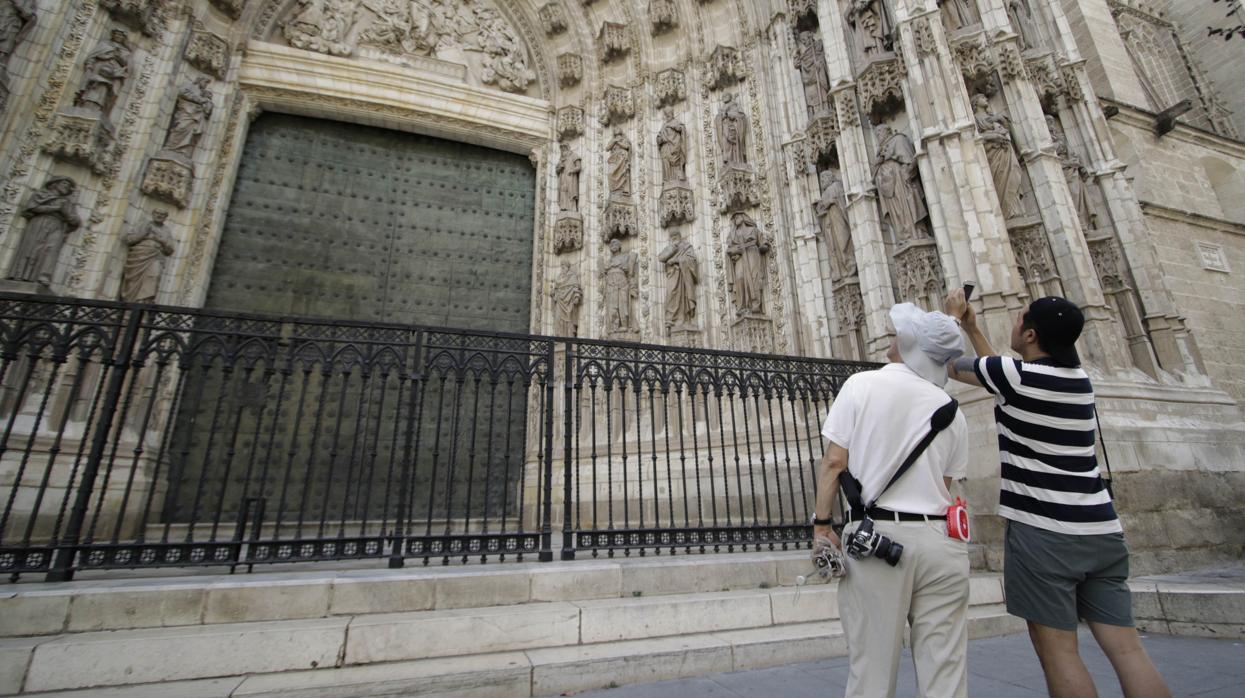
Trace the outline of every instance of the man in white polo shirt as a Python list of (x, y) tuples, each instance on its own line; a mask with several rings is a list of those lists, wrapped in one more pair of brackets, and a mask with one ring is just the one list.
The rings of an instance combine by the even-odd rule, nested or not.
[[(941, 312), (927, 313), (909, 303), (895, 305), (889, 313), (897, 334), (886, 356), (890, 363), (878, 370), (858, 373), (847, 380), (834, 400), (821, 434), (830, 440), (819, 470), (813, 535), (843, 547), (829, 525), (832, 506), (839, 491), (839, 474), (846, 469), (859, 483), (864, 504), (877, 501), (868, 512), (876, 531), (904, 547), (894, 564), (875, 556), (846, 560), (847, 573), (839, 588), (839, 606), (851, 661), (847, 696), (894, 696), (906, 624), (910, 624), (914, 664), (921, 695), (940, 698), (967, 695), (967, 613), (969, 597), (969, 559), (966, 542), (948, 537), (945, 514), (952, 501), (948, 489), (952, 479), (966, 476), (968, 454), (965, 418), (957, 410), (948, 427), (938, 432), (897, 481), (886, 487), (901, 465), (931, 431), (931, 416), (952, 400), (942, 389), (947, 379), (945, 364), (963, 354), (963, 343), (956, 321)], [(863, 512), (856, 511), (843, 533), (846, 540), (860, 527)]]

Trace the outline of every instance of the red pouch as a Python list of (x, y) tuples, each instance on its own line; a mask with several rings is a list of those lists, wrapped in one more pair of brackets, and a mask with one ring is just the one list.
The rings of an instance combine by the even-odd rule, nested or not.
[(970, 540), (969, 516), (966, 503), (957, 495), (955, 502), (947, 510), (946, 515), (948, 536), (954, 539), (966, 541)]

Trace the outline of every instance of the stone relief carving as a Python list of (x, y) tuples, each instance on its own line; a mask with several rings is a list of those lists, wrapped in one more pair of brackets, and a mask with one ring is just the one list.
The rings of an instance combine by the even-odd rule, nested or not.
[(832, 279), (836, 281), (857, 275), (857, 264), (850, 226), (847, 215), (847, 204), (844, 186), (838, 170), (831, 168), (819, 173), (820, 199), (814, 204), (821, 231), (829, 252)]
[(560, 212), (579, 212), (580, 184), (582, 169), (582, 158), (575, 154), (568, 143), (561, 143), (560, 157), (556, 170), (558, 181), (558, 206)]
[(240, 17), (246, 5), (246, 0), (211, 0), (212, 5), (231, 18), (235, 20)]
[(1083, 229), (1087, 234), (1097, 228), (1097, 217), (1092, 208), (1088, 191), (1090, 175), (1078, 157), (1070, 150), (1066, 135), (1055, 116), (1047, 115), (1046, 121), (1055, 146), (1056, 153), (1060, 158), (1063, 171), (1075, 210)]
[(938, 4), (944, 25), (947, 30), (954, 32), (980, 23), (980, 16), (977, 9), (975, 0), (938, 0)]
[(801, 74), (808, 113), (809, 121), (831, 113), (830, 82), (827, 68), (823, 43), (813, 31), (804, 31), (799, 34), (799, 51), (796, 58), (796, 66)]
[(554, 253), (559, 254), (576, 251), (583, 248), (583, 231), (582, 216), (577, 213), (560, 213), (554, 225)]
[(188, 206), (194, 179), (193, 167), (179, 158), (172, 158), (163, 153), (149, 160), (147, 170), (140, 188), (144, 193), (183, 209)]
[(77, 191), (76, 182), (71, 178), (58, 176), (48, 180), (41, 189), (33, 193), (22, 214), (28, 221), (8, 275), (9, 279), (36, 283), (49, 287), (53, 280), (61, 250), (69, 234), (80, 227), (82, 222), (75, 210), (73, 198)]
[(764, 315), (764, 290), (767, 277), (764, 257), (771, 252), (772, 241), (760, 229), (752, 218), (743, 212), (736, 212), (731, 216), (732, 230), (728, 239), (726, 252), (729, 260), (727, 279), (738, 314)]
[(877, 152), (874, 162), (875, 180), (882, 216), (882, 224), (890, 230), (894, 243), (900, 245), (931, 237), (928, 225), (928, 214), (918, 172), (913, 144), (908, 136), (884, 124), (878, 124), (874, 130)]
[(742, 60), (737, 49), (730, 46), (718, 45), (709, 57), (708, 66), (708, 77), (707, 84), (712, 89), (719, 89), (733, 85), (743, 79), (745, 75)]
[(656, 77), (655, 88), (656, 105), (660, 108), (682, 102), (686, 96), (686, 82), (684, 72), (672, 68), (660, 72)]
[(839, 90), (835, 94), (834, 100), (839, 123), (841, 129), (853, 128), (860, 125), (860, 114), (857, 104), (855, 91), (849, 87)]
[(664, 188), (659, 198), (659, 215), (661, 226), (666, 227), (681, 223), (690, 223), (695, 219), (694, 198), (692, 189), (685, 185), (675, 185)]
[(861, 66), (892, 51), (892, 36), (893, 24), (884, 0), (847, 0), (844, 14), (846, 25), (851, 28), (858, 57)]
[(402, 64), (413, 64), (416, 58), (427, 57), (467, 66), (467, 73), (474, 81), (510, 92), (524, 92), (536, 78), (515, 28), (493, 7), (483, 0), (428, 0), (422, 3), (403, 0), (299, 0), (286, 19), (280, 23), (282, 35), (292, 47), (339, 56), (361, 55)]
[(751, 169), (748, 160), (749, 122), (747, 116), (732, 94), (728, 92), (723, 97), (723, 101), (715, 121), (715, 125), (720, 159), (725, 169)]
[(10, 91), (8, 65), (9, 59), (33, 27), (37, 18), (34, 0), (0, 0), (0, 114), (5, 111)]
[(818, 162), (829, 162), (832, 158), (834, 149), (840, 132), (837, 120), (832, 113), (815, 118), (810, 124), (806, 132), (809, 145), (815, 155)]
[(936, 246), (931, 238), (909, 246), (895, 254), (900, 300), (913, 302), (929, 310), (934, 310), (940, 307), (943, 290), (945, 284)]
[(639, 332), (638, 324), (633, 312), (633, 302), (638, 296), (638, 255), (633, 251), (623, 252), (621, 241), (615, 239), (609, 241), (610, 257), (603, 268), (605, 311), (605, 327), (607, 335), (625, 334)]
[(1040, 225), (1030, 225), (1009, 231), (1009, 238), (1016, 257), (1016, 261), (1030, 298), (1038, 298), (1049, 295), (1062, 295), (1062, 290), (1050, 251), (1050, 246), (1043, 229)]
[(582, 109), (576, 106), (571, 105), (560, 108), (557, 113), (557, 131), (560, 138), (565, 139), (572, 138), (584, 132), (584, 113)]
[(145, 35), (154, 37), (159, 36), (165, 26), (165, 10), (168, 0), (100, 0), (99, 4), (118, 20), (141, 31)]
[(670, 243), (658, 254), (658, 261), (664, 265), (667, 283), (665, 305), (665, 324), (668, 332), (686, 331), (696, 329), (697, 288), (699, 281), (699, 269), (695, 251), (690, 242), (682, 240), (680, 232), (676, 229), (670, 232)]
[(74, 106), (81, 110), (80, 114), (97, 116), (107, 132), (112, 133), (111, 115), (119, 94), (128, 76), (131, 53), (126, 32), (113, 29), (109, 38), (104, 40), (87, 57), (84, 63), (84, 73), (82, 87), (74, 96)]
[(549, 2), (541, 7), (538, 12), (539, 19), (543, 28), (548, 36), (554, 36), (565, 31), (568, 26), (564, 11), (559, 2)]
[(998, 64), (998, 71), (1003, 80), (1014, 81), (1026, 76), (1025, 64), (1016, 45), (1009, 41), (996, 44), (995, 48)]
[(198, 143), (206, 129), (213, 111), (213, 94), (209, 88), (210, 80), (205, 77), (200, 77), (180, 89), (164, 145), (164, 151), (184, 158), (187, 162), (191, 161)]
[(979, 34), (975, 34), (953, 41), (951, 47), (953, 56), (967, 82), (973, 85), (989, 79), (995, 68), (983, 37)]
[(1072, 101), (1077, 102), (1083, 100), (1085, 96), (1080, 79), (1080, 72), (1077, 65), (1062, 65), (1060, 69), (1063, 86), (1066, 94)]
[(551, 293), (554, 305), (554, 332), (555, 336), (578, 337), (580, 308), (583, 300), (584, 292), (578, 272), (572, 267), (570, 261), (564, 261), (561, 266), (561, 273), (554, 286)]
[(917, 56), (924, 58), (935, 54), (937, 47), (929, 20), (923, 18), (919, 18), (912, 23), (912, 29)]
[(889, 58), (872, 62), (860, 73), (857, 83), (860, 99), (866, 110), (872, 113), (886, 112), (887, 102), (900, 103), (903, 99), (903, 86), (906, 75), (906, 69), (902, 61), (895, 58)]
[(571, 53), (562, 53), (557, 58), (557, 68), (559, 80), (559, 84), (563, 87), (570, 87), (579, 84), (582, 79), (583, 73), (583, 59), (579, 54)]
[(99, 118), (71, 113), (63, 113), (55, 115), (43, 148), (59, 159), (85, 165), (100, 175), (108, 168), (111, 158), (112, 134), (104, 128)]
[(203, 71), (224, 80), (228, 67), (229, 59), (229, 44), (224, 38), (210, 32), (202, 30), (195, 30), (186, 49), (185, 56), (188, 62)]
[(687, 158), (686, 129), (685, 125), (677, 119), (672, 108), (667, 107), (663, 113), (665, 121), (658, 133), (656, 141), (662, 162), (662, 177), (663, 189), (671, 186), (687, 184), (686, 166)]
[(654, 37), (678, 27), (678, 17), (674, 0), (650, 0), (648, 13), (651, 26), (651, 32)]
[(632, 158), (632, 145), (621, 130), (615, 130), (611, 140), (607, 147), (607, 168), (609, 187), (609, 196), (611, 200), (621, 200), (630, 201), (632, 194), (631, 168)]
[(613, 22), (604, 22), (597, 36), (602, 62), (609, 63), (621, 59), (631, 51), (631, 40), (627, 25)]
[(986, 95), (978, 93), (972, 99), (976, 127), (982, 139), (996, 191), (1005, 220), (1011, 220), (1024, 214), (1021, 189), (1023, 177), (1022, 170), (1010, 130), (1010, 120), (1007, 116), (991, 111), (989, 101)]
[(1018, 37), (1023, 50), (1040, 48), (1041, 44), (1031, 6), (1028, 0), (1007, 0), (1006, 7), (1009, 20)]
[(1043, 97), (1053, 98), (1063, 92), (1060, 74), (1053, 56), (1049, 55), (1042, 55), (1024, 60), (1025, 71), (1039, 93)]
[(633, 96), (630, 87), (607, 86), (603, 95), (601, 123), (605, 125), (612, 125), (624, 122), (632, 118), (635, 113)]
[(165, 258), (173, 254), (175, 248), (173, 239), (165, 226), (168, 214), (162, 210), (155, 210), (148, 223), (124, 235), (123, 240), (128, 249), (124, 265), (119, 300), (130, 302), (150, 303), (155, 301), (164, 268)]

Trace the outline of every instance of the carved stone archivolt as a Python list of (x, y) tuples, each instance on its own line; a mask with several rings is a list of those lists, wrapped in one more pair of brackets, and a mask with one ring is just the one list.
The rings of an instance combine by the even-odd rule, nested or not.
[(549, 2), (541, 7), (538, 12), (539, 20), (545, 32), (549, 36), (554, 36), (566, 31), (568, 25), (564, 10), (559, 2)]
[(107, 10), (114, 18), (121, 22), (141, 31), (145, 35), (158, 38), (166, 26), (166, 15), (168, 0), (99, 0), (100, 6)]
[(557, 58), (557, 71), (559, 80), (559, 84), (563, 87), (570, 87), (579, 84), (583, 76), (583, 59), (579, 54), (573, 53), (562, 53)]
[(241, 15), (246, 6), (247, 0), (211, 0), (212, 5), (232, 19), (237, 20)]
[(734, 47), (719, 44), (710, 55), (707, 68), (708, 72), (707, 83), (711, 89), (719, 89), (733, 85), (744, 79), (745, 75), (742, 59), (738, 50)]
[(685, 74), (677, 69), (671, 68), (662, 71), (657, 74), (655, 82), (655, 99), (659, 108), (679, 103), (686, 99), (686, 81)]
[(635, 114), (633, 94), (631, 88), (615, 86), (607, 86), (602, 99), (602, 109), (601, 122), (606, 126), (622, 123), (631, 119)]
[(293, 47), (338, 56), (358, 55), (404, 65), (419, 65), (420, 59), (431, 58), (466, 66), (468, 74), (474, 82), (511, 92), (523, 93), (535, 79), (526, 50), (516, 30), (502, 14), (486, 0), (463, 0), (459, 2), (426, 4), (399, 0), (296, 0), (279, 23), (281, 35)]
[(185, 53), (185, 58), (190, 64), (219, 79), (224, 79), (228, 69), (230, 52), (228, 42), (222, 37), (204, 30), (196, 29), (192, 34)]
[(558, 109), (556, 123), (557, 131), (560, 138), (564, 140), (575, 137), (584, 133), (585, 120), (583, 109), (572, 104)]
[(674, 0), (650, 0), (648, 14), (652, 36), (656, 36), (670, 31), (678, 26), (678, 15)]
[(619, 60), (627, 55), (631, 50), (631, 38), (628, 25), (614, 22), (604, 22), (598, 34), (597, 41), (602, 62), (609, 63)]

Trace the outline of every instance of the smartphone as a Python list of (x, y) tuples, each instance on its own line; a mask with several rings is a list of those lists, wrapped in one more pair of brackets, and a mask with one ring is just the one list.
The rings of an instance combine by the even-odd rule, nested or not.
[(975, 284), (972, 282), (966, 282), (963, 286), (964, 293), (966, 302), (970, 300), (975, 289)]

